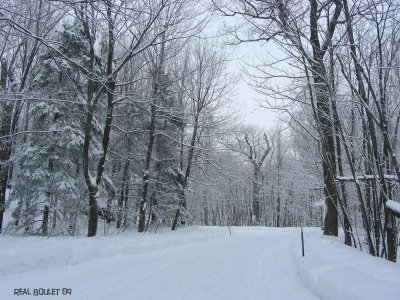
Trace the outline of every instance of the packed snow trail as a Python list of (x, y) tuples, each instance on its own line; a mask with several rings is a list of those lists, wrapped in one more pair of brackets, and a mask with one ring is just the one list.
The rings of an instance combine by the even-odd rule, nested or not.
[[(273, 231), (245, 229), (235, 229), (231, 237), (225, 228), (226, 235), (222, 238), (176, 246), (165, 249), (154, 250), (148, 253), (143, 253), (96, 258), (76, 265), (59, 266), (14, 274), (0, 276), (0, 299), (112, 299), (147, 300), (172, 299), (176, 300), (213, 299), (241, 300), (252, 299), (282, 299), (311, 300), (319, 298), (303, 285), (298, 275), (295, 261), (300, 253), (299, 235), (294, 232)], [(68, 288), (72, 290), (72, 295), (60, 296), (12, 296), (16, 288), (29, 288), (32, 294), (33, 288)], [(140, 238), (135, 238), (136, 242), (140, 243)]]

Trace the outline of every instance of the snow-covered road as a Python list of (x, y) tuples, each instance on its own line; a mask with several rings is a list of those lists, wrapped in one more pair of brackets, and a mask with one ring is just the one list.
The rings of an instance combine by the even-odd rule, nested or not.
[[(25, 299), (94, 299), (163, 300), (196, 299), (213, 300), (282, 299), (311, 300), (315, 299), (336, 300), (395, 299), (400, 293), (400, 264), (391, 263), (342, 244), (341, 238), (324, 237), (318, 228), (305, 228), (306, 256), (301, 258), (300, 228), (233, 228), (230, 236), (227, 228), (217, 227), (188, 227), (172, 232), (166, 227), (157, 233), (139, 234), (135, 232), (125, 232), (121, 234), (91, 238), (79, 237), (57, 237), (53, 238), (0, 236), (0, 300)], [(35, 292), (58, 293), (58, 296), (35, 296)], [(72, 295), (62, 295), (63, 288), (70, 289)], [(19, 289), (20, 297), (14, 295), (14, 289)]]
[(8, 275), (0, 277), (0, 299), (18, 299), (13, 294), (15, 288), (29, 288), (32, 294), (34, 288), (72, 288), (72, 296), (23, 296), (17, 297), (23, 299), (128, 299), (134, 300), (145, 299), (230, 299), (319, 299), (301, 283), (296, 269), (295, 258), (300, 250), (299, 236), (292, 232), (268, 231), (235, 229), (232, 236), (227, 235), (220, 238), (156, 250), (146, 253), (101, 257), (74, 265), (60, 266)]

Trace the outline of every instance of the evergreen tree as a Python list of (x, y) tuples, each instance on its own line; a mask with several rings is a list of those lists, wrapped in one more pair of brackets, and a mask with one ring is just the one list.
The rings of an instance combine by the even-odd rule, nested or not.
[(82, 212), (82, 196), (81, 156), (83, 144), (83, 136), (84, 104), (80, 93), (84, 79), (84, 68), (87, 63), (88, 45), (82, 33), (82, 29), (77, 22), (70, 24), (65, 24), (62, 31), (56, 33), (55, 38), (59, 45), (57, 50), (50, 51), (41, 56), (42, 64), (39, 74), (35, 80), (31, 91), (38, 100), (27, 107), (29, 119), (29, 128), (32, 132), (20, 146), (15, 158), (17, 168), (16, 174), (13, 180), (14, 186), (10, 199), (19, 202), (18, 207), (14, 215), (17, 220), (16, 224), (25, 227), (25, 233), (31, 233), (40, 230), (42, 234), (49, 234), (48, 228), (54, 229), (61, 219), (57, 231), (74, 233), (78, 217)]

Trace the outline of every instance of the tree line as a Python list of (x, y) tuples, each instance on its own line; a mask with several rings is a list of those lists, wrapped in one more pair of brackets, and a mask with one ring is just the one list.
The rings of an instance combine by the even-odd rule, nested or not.
[[(323, 226), (325, 235), (338, 236), (339, 226), (344, 230), (346, 245), (367, 249), (370, 254), (396, 261), (398, 239), (396, 202), (400, 177), (397, 140), (399, 123), (399, 4), (395, 1), (349, 0), (308, 1), (286, 0), (264, 1), (239, 0), (187, 1), (182, 0), (92, 1), (4, 0), (0, 6), (1, 71), (0, 184), (0, 230), (30, 234), (57, 235), (98, 234), (97, 224), (102, 224), (104, 232), (137, 226), (138, 231), (156, 230), (160, 224), (169, 224), (174, 230), (182, 224), (260, 226)], [(214, 15), (226, 20), (224, 40), (227, 44), (258, 43), (268, 51), (270, 44), (280, 50), (280, 58), (270, 54), (246, 69), (246, 76), (260, 96), (262, 106), (280, 111), (283, 115), (278, 124), (268, 131), (238, 122), (231, 107), (238, 77), (229, 70), (231, 54), (205, 33)], [(3, 225), (5, 211), (10, 212), (10, 220)]]

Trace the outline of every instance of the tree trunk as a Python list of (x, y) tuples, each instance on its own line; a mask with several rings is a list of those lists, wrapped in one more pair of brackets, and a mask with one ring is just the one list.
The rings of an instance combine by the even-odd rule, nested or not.
[(209, 225), (208, 218), (209, 220), (208, 204), (207, 199), (207, 195), (206, 191), (203, 191), (202, 199), (203, 215), (203, 222), (205, 226), (207, 226)]
[(179, 194), (179, 202), (180, 200), (179, 206), (176, 212), (171, 230), (175, 230), (177, 226), (178, 220), (180, 216), (181, 210), (182, 208), (186, 208), (186, 197), (185, 192), (187, 187), (188, 181), (190, 174), (194, 155), (195, 145), (197, 137), (198, 125), (200, 111), (198, 111), (196, 116), (195, 119), (193, 131), (189, 149), (187, 164), (185, 174), (182, 185), (181, 190)]
[[(375, 256), (375, 251), (370, 233), (371, 233), (369, 220), (368, 219), (368, 215), (360, 185), (357, 179), (355, 180), (356, 190), (360, 205), (363, 223), (366, 235), (368, 241), (369, 251), (371, 255)], [(346, 138), (345, 136), (340, 121), (338, 127), (343, 143), (344, 148), (349, 164), (352, 176), (356, 178), (356, 170), (350, 153), (349, 148), (346, 142)], [(336, 108), (336, 106), (333, 106), (334, 114), (338, 115)]]
[(388, 257), (387, 258), (389, 261), (396, 262), (397, 258), (397, 233), (396, 222), (395, 218), (388, 208), (385, 208), (385, 227), (386, 231), (387, 247)]
[(116, 227), (119, 228), (121, 227), (122, 223), (123, 216), (125, 215), (125, 212), (123, 212), (124, 208), (124, 202), (126, 202), (127, 195), (126, 194), (127, 190), (126, 185), (127, 187), (128, 173), (129, 165), (129, 161), (126, 161), (124, 166), (123, 177), (121, 187), (120, 196), (118, 200), (117, 217), (117, 222)]
[(280, 136), (278, 142), (278, 159), (277, 164), (278, 162), (277, 171), (277, 200), (276, 219), (276, 227), (280, 227), (280, 222), (281, 204), (281, 161), (282, 163), (281, 155), (279, 152), (281, 150), (280, 146), (280, 138), (281, 138)]
[(155, 140), (156, 128), (156, 114), (158, 99), (161, 95), (162, 90), (166, 87), (161, 86), (161, 80), (164, 74), (165, 46), (165, 33), (161, 35), (161, 46), (160, 53), (158, 57), (158, 61), (156, 63), (156, 67), (153, 79), (153, 86), (150, 113), (149, 139), (148, 141), (145, 162), (144, 170), (142, 180), (142, 189), (141, 200), (139, 206), (139, 213), (138, 232), (144, 232), (146, 228), (146, 220), (145, 215), (146, 211), (146, 207), (148, 200), (148, 191), (150, 175), (149, 175), (153, 149), (154, 144)]
[(42, 230), (42, 236), (44, 236), (48, 234), (48, 230), (49, 214), (49, 207), (50, 206), (46, 205), (44, 207), (43, 213)]
[[(89, 210), (88, 237), (95, 236), (97, 231), (98, 209), (97, 204), (98, 192), (98, 188), (101, 182), (104, 170), (110, 139), (111, 127), (113, 118), (114, 100), (114, 93), (116, 88), (116, 84), (113, 77), (114, 49), (114, 26), (112, 18), (112, 3), (107, 0), (108, 38), (107, 69), (107, 82), (95, 94), (95, 79), (89, 77), (87, 85), (87, 111), (84, 135), (83, 156), (83, 168), (85, 180), (89, 193)], [(94, 178), (90, 175), (89, 153), (92, 135), (93, 119), (97, 104), (104, 91), (107, 96), (107, 110), (102, 139), (102, 152), (97, 165), (97, 171)], [(91, 33), (90, 26), (86, 21), (83, 21), (84, 31), (89, 42), (90, 47), (89, 62), (88, 70), (94, 74), (95, 66), (95, 61), (94, 38)]]
[(89, 195), (89, 213), (88, 228), (88, 232), (87, 237), (91, 237), (95, 236), (97, 232), (98, 214), (98, 207), (97, 203), (98, 193), (98, 186), (93, 186), (90, 188)]
[[(336, 99), (337, 96), (336, 91), (336, 87), (335, 74), (334, 72), (335, 68), (333, 48), (330, 44), (329, 54), (330, 76), (330, 82), (332, 94), (332, 107), (334, 127), (335, 135), (337, 164), (339, 176), (344, 176), (342, 154), (340, 134), (340, 121), (339, 116), (337, 112)], [(348, 212), (347, 199), (347, 194), (346, 187), (344, 182), (340, 182), (341, 197), (338, 198), (343, 217), (343, 228), (345, 236), (345, 244), (352, 247), (352, 233), (350, 219)]]
[(180, 202), (179, 207), (176, 212), (175, 215), (173, 222), (173, 224), (171, 230), (176, 230), (178, 223), (182, 207), (184, 206), (182, 205), (186, 205), (186, 201), (185, 190), (183, 187), (181, 191), (179, 194), (179, 200)]
[[(339, 199), (340, 205), (342, 211), (343, 217), (343, 226), (345, 237), (345, 244), (352, 247), (352, 232), (349, 214), (348, 213), (347, 198), (347, 194), (346, 187), (344, 182), (340, 182), (341, 194), (341, 199)], [(338, 165), (339, 176), (344, 176), (343, 165), (340, 135), (339, 124), (340, 120), (337, 114), (336, 105), (335, 101), (332, 101), (334, 121), (335, 123), (336, 150), (337, 161)]]
[(338, 223), (337, 200), (337, 194), (335, 184), (335, 160), (334, 133), (330, 115), (330, 108), (329, 89), (326, 85), (324, 80), (325, 68), (321, 59), (314, 64), (314, 72), (317, 74), (322, 74), (322, 78), (320, 75), (314, 75), (314, 82), (316, 91), (317, 107), (317, 114), (320, 125), (321, 151), (323, 172), (324, 190), (326, 209), (324, 224), (324, 235), (331, 235), (338, 236)]
[(152, 157), (153, 147), (155, 138), (156, 116), (156, 109), (155, 98), (153, 98), (151, 106), (151, 116), (149, 132), (149, 138), (146, 155), (145, 166), (142, 179), (142, 189), (141, 200), (139, 206), (139, 215), (138, 232), (144, 232), (146, 223), (145, 212), (146, 207), (147, 203), (148, 191), (149, 183), (150, 175), (149, 177), (151, 159)]
[(260, 219), (260, 193), (261, 185), (260, 181), (261, 173), (260, 167), (256, 166), (254, 166), (253, 183), (253, 192), (252, 207), (253, 213), (252, 217), (252, 221), (254, 224), (258, 224)]
[(54, 195), (52, 195), (52, 196), (54, 200), (53, 208), (54, 206), (52, 217), (52, 227), (51, 225), (52, 232), (55, 228), (57, 223), (57, 197)]
[(129, 205), (128, 207), (129, 193), (129, 180), (127, 180), (125, 184), (124, 202), (124, 206), (123, 221), (123, 225), (125, 229), (128, 225), (128, 211)]
[(121, 226), (122, 222), (123, 208), (124, 190), (125, 189), (122, 189), (119, 197), (118, 200), (117, 214), (116, 227), (118, 230)]
[(107, 200), (105, 215), (105, 217), (104, 215), (107, 224), (110, 224), (112, 221), (112, 197), (109, 197)]
[[(330, 39), (327, 39), (322, 46), (320, 44), (318, 24), (318, 4), (317, 0), (311, 0), (310, 13), (310, 39), (312, 47), (313, 57), (311, 63), (312, 75), (314, 83), (313, 89), (315, 93), (317, 110), (316, 114), (319, 127), (323, 173), (325, 202), (326, 206), (326, 212), (324, 224), (324, 235), (338, 235), (338, 223), (337, 200), (337, 194), (335, 184), (336, 165), (335, 160), (334, 128), (331, 117), (331, 96), (324, 59), (327, 48), (326, 46), (330, 44)], [(337, 1), (335, 9), (335, 16), (333, 20), (328, 23), (330, 31), (329, 34), (333, 35), (337, 20), (342, 8), (341, 3)]]
[[(0, 123), (0, 189), (0, 233), (2, 232), (3, 224), (3, 217), (5, 209), (5, 200), (8, 181), (8, 177), (10, 169), (9, 161), (11, 154), (11, 137), (8, 136), (11, 134), (12, 112), (12, 104), (6, 101), (1, 104), (3, 112), (3, 117)], [(1, 62), (1, 71), (0, 86), (0, 90), (4, 92), (6, 91), (7, 83), (7, 64), (4, 58)]]

